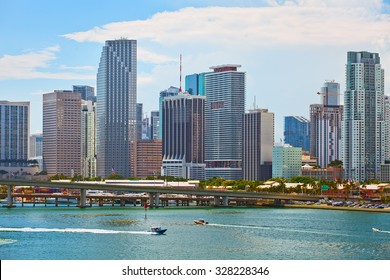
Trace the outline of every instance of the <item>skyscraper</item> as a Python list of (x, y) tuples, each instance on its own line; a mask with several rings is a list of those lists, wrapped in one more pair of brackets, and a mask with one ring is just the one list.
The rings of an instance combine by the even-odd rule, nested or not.
[(96, 128), (95, 124), (96, 112), (96, 103), (94, 103), (90, 100), (82, 100), (82, 109), (81, 128), (82, 130), (81, 135), (82, 141), (81, 150), (82, 164), (81, 169), (82, 167), (81, 176), (91, 178), (96, 176), (96, 144), (95, 146), (96, 138)]
[(284, 119), (284, 143), (289, 144), (294, 147), (301, 147), (302, 150), (309, 151), (310, 149), (310, 121), (305, 118), (306, 117), (300, 116), (285, 116)]
[(189, 94), (194, 95), (198, 95), (205, 96), (205, 75), (208, 73), (198, 73), (200, 74), (196, 74), (186, 75), (185, 80), (185, 89)]
[[(180, 89), (172, 86), (169, 87), (169, 88), (160, 92), (159, 97), (159, 112), (158, 110), (159, 116), (158, 114), (159, 118), (158, 124), (163, 124), (162, 123), (162, 103), (165, 97), (175, 96), (179, 94)], [(158, 128), (156, 135), (155, 133), (151, 134), (150, 139), (161, 139), (162, 137), (162, 127), (163, 126), (159, 125)], [(151, 117), (151, 124), (150, 122), (151, 127), (156, 128), (153, 123), (152, 114)]]
[(80, 94), (72, 91), (65, 91), (57, 90), (51, 93), (47, 93), (43, 95), (43, 152), (44, 168), (48, 173), (48, 175), (64, 174), (66, 176), (73, 176), (77, 174), (81, 174), (81, 101)]
[(343, 147), (342, 158), (345, 177), (352, 180), (363, 181), (370, 179), (380, 179), (380, 165), (385, 161), (385, 126), (384, 121), (385, 117), (384, 102), (384, 71), (381, 66), (379, 54), (364, 51), (358, 52), (349, 51), (347, 55), (346, 74), (346, 89), (344, 97), (343, 136), (342, 135)]
[(321, 168), (326, 168), (331, 161), (337, 160), (341, 160), (341, 138), (342, 120), (343, 106), (341, 106), (339, 102), (340, 90), (339, 84), (333, 81), (327, 81), (321, 89), (319, 93), (321, 97), (321, 104), (314, 104), (310, 105), (310, 156), (317, 158), (317, 163)]
[(199, 96), (194, 96), (184, 93), (176, 96), (164, 98), (162, 112), (163, 116), (162, 131), (162, 148), (163, 156), (162, 167), (165, 175), (193, 179), (203, 180), (205, 167), (204, 158), (204, 117), (205, 97)]
[(38, 157), (42, 157), (42, 133), (35, 133), (37, 134), (30, 135), (29, 152), (29, 156), (28, 158), (30, 159)]
[(205, 146), (206, 178), (219, 177), (235, 180), (242, 178), (242, 130), (243, 116), (245, 112), (245, 72), (238, 72), (237, 69), (241, 65), (229, 65), (224, 65), (209, 67), (214, 71), (205, 75), (206, 104), (205, 109)]
[(268, 109), (256, 109), (250, 111), (244, 115), (243, 135), (243, 139), (242, 143), (243, 147), (243, 157), (242, 161), (243, 169), (243, 180), (266, 180), (272, 177), (272, 151), (274, 144), (274, 113), (268, 112)]
[(107, 40), (102, 52), (97, 77), (97, 176), (107, 177), (110, 174), (115, 173), (120, 174), (126, 177), (130, 176), (130, 157), (134, 156), (131, 149), (134, 149), (134, 142), (136, 138), (136, 110), (137, 98), (136, 94), (137, 84), (137, 44), (136, 40), (119, 39), (121, 40)]
[(161, 125), (160, 119), (161, 121), (161, 115), (159, 111), (151, 111), (150, 122), (150, 139), (152, 140), (161, 139), (161, 135), (159, 132), (161, 129)]
[(84, 85), (73, 85), (73, 92), (77, 92), (81, 94), (81, 99), (84, 100), (88, 100), (93, 102), (97, 101), (95, 99), (94, 91), (94, 88), (90, 86)]
[(143, 116), (143, 104), (141, 103), (137, 103), (136, 121), (137, 131), (137, 140), (141, 140), (142, 138), (142, 134)]
[(18, 166), (26, 166), (28, 158), (29, 142), (30, 107), (30, 102), (18, 102), (0, 101), (0, 166), (9, 166), (13, 167)]

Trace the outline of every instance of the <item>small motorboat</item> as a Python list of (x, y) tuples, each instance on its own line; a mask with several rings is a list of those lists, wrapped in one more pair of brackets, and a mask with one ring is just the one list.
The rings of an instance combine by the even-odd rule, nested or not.
[(204, 225), (209, 223), (203, 219), (197, 219), (199, 220), (194, 220), (194, 223), (197, 224)]
[(382, 232), (382, 230), (378, 228), (373, 228), (371, 229), (375, 232)]
[(164, 234), (167, 230), (168, 229), (163, 229), (160, 227), (151, 227), (149, 231), (147, 232), (150, 232), (154, 234)]

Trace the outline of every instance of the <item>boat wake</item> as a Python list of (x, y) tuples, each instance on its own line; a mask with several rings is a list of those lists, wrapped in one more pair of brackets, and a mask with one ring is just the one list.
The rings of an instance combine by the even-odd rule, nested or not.
[(62, 229), (56, 228), (32, 228), (28, 227), (20, 228), (8, 228), (0, 227), (0, 232), (52, 232), (73, 233), (81, 233), (102, 234), (136, 234), (151, 235), (156, 233), (145, 231), (122, 231), (112, 230), (96, 229), (74, 228), (66, 228)]
[(348, 234), (335, 233), (324, 231), (319, 231), (300, 229), (281, 228), (266, 226), (246, 225), (242, 225), (222, 224), (207, 224), (210, 226), (220, 227), (241, 228), (258, 229), (279, 231), (290, 232), (307, 233), (324, 235), (345, 236), (352, 236)]
[(0, 238), (0, 246), (2, 245), (11, 244), (17, 242), (16, 240), (10, 239), (6, 239)]

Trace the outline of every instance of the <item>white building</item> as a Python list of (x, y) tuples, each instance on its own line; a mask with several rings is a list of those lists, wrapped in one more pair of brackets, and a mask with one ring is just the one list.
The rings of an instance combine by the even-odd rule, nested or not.
[(289, 179), (293, 177), (302, 175), (301, 166), (302, 168), (302, 148), (293, 147), (288, 144), (278, 144), (273, 147), (272, 158), (272, 178), (280, 178)]
[(380, 166), (384, 163), (386, 151), (385, 138), (385, 120), (384, 97), (384, 71), (381, 67), (379, 54), (362, 51), (360, 52), (348, 52), (348, 56), (346, 68), (346, 89), (344, 97), (343, 138), (342, 158), (345, 178), (358, 181), (364, 181), (370, 179), (380, 179)]

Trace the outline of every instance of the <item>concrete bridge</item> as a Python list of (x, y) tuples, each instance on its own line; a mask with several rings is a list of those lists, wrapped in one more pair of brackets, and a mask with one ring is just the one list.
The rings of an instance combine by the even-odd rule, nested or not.
[(37, 181), (11, 180), (0, 180), (0, 185), (7, 185), (7, 207), (13, 207), (12, 190), (12, 186), (21, 186), (42, 187), (68, 189), (76, 189), (80, 190), (79, 207), (84, 208), (86, 205), (87, 190), (119, 191), (124, 192), (140, 192), (149, 194), (149, 202), (150, 206), (158, 206), (160, 202), (160, 194), (180, 194), (211, 197), (214, 197), (214, 205), (228, 206), (229, 197), (230, 198), (265, 199), (274, 200), (276, 205), (281, 204), (282, 200), (287, 201), (317, 201), (323, 197), (321, 196), (303, 195), (301, 194), (295, 195), (279, 193), (257, 192), (239, 192), (215, 190), (207, 190), (195, 189), (181, 188), (180, 185), (173, 187), (157, 187), (150, 184), (141, 186), (128, 184), (124, 185), (114, 184), (79, 182), (59, 182)]

